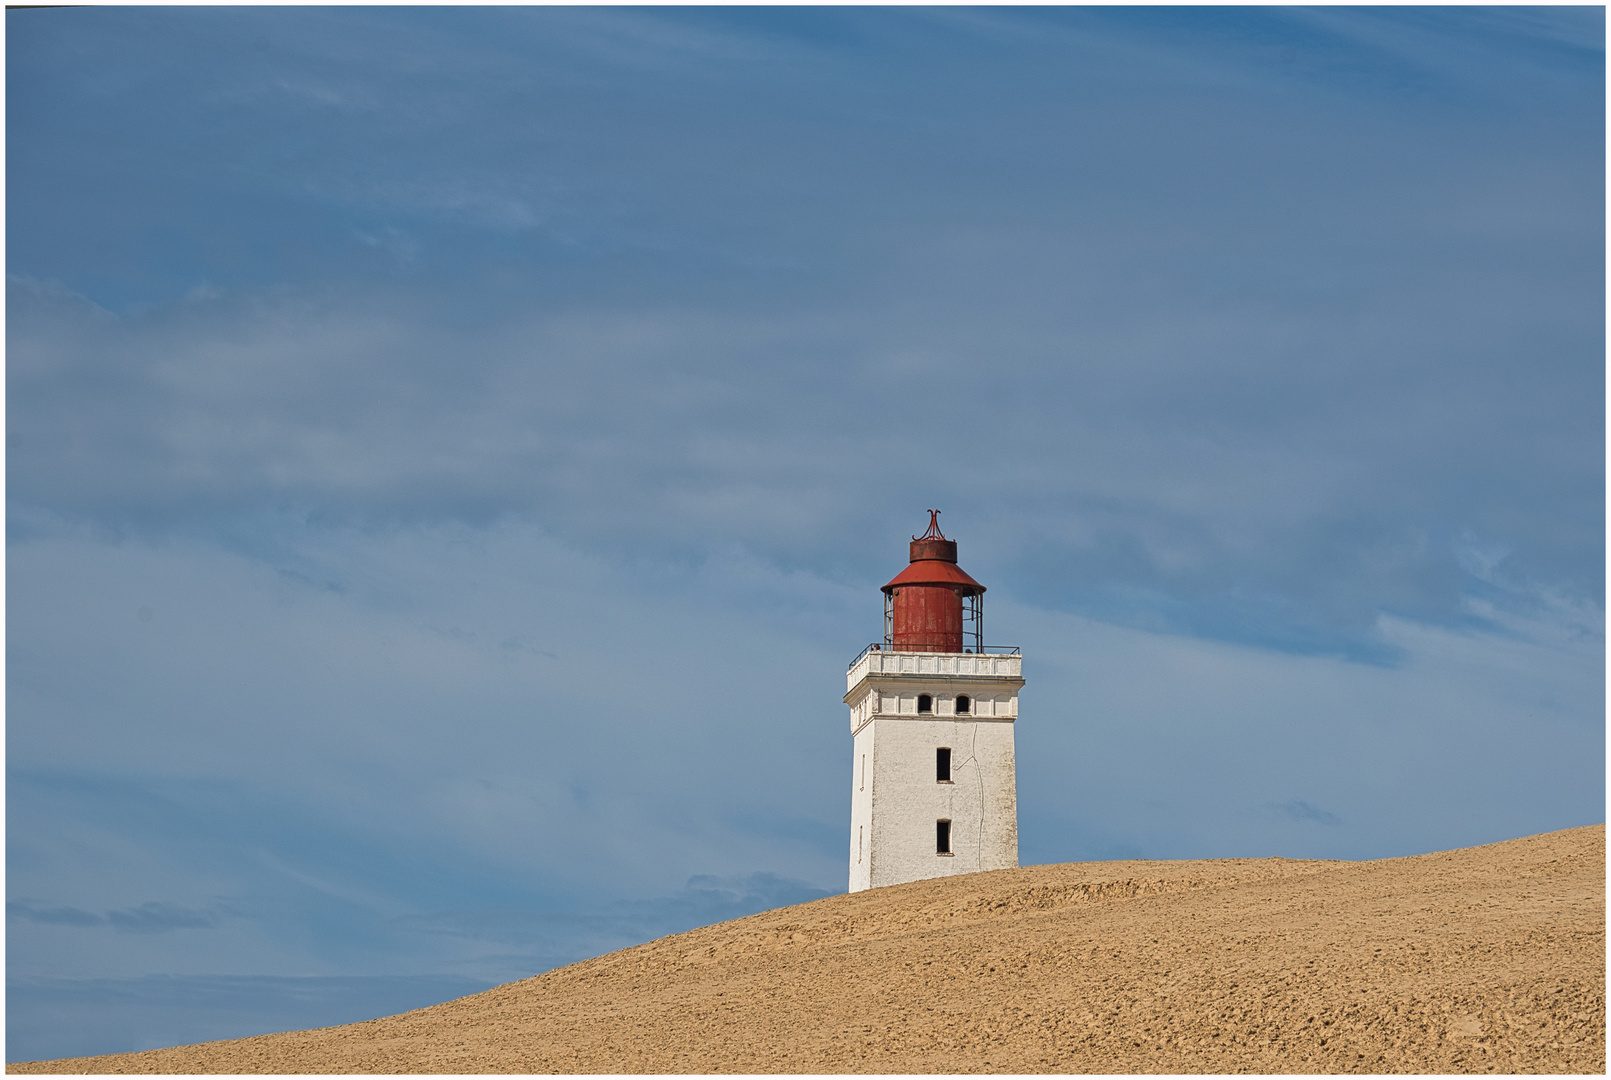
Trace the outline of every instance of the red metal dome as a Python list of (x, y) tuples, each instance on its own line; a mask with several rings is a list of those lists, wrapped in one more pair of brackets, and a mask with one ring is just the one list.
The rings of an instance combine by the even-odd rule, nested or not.
[(882, 588), (886, 598), (886, 643), (898, 651), (962, 652), (965, 637), (971, 637), (975, 648), (982, 646), (981, 607), (985, 587), (957, 566), (957, 543), (944, 537), (937, 524), (938, 510), (932, 510), (929, 530), (921, 537), (913, 537), (910, 547), (910, 565)]
[(887, 594), (906, 586), (943, 586), (957, 589), (959, 596), (978, 595), (986, 591), (986, 587), (976, 581), (952, 561), (944, 561), (932, 559), (919, 559), (914, 556), (912, 563), (881, 589)]

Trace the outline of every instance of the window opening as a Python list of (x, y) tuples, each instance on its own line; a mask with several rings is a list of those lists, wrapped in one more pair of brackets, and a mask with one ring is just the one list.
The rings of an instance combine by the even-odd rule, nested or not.
[(936, 855), (951, 855), (951, 820), (941, 819), (936, 822)]
[(917, 701), (917, 709), (918, 713), (932, 713), (933, 709), (932, 696), (927, 694), (919, 694)]
[(951, 770), (951, 748), (941, 747), (936, 750), (936, 778), (939, 783), (952, 783)]
[(968, 695), (959, 695), (956, 700), (956, 712), (959, 714), (968, 714), (971, 709), (971, 701)]
[(857, 861), (859, 864), (862, 860), (863, 840), (864, 826), (858, 826), (858, 842)]
[(864, 790), (865, 786), (866, 754), (861, 755), (861, 776), (860, 789)]

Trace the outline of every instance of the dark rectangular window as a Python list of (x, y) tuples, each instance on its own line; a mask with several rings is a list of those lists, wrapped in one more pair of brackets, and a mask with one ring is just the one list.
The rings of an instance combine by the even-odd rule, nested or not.
[(937, 749), (936, 766), (936, 776), (937, 782), (948, 783), (952, 781), (951, 770), (951, 748), (942, 747)]
[(951, 854), (951, 820), (937, 820), (936, 843), (937, 854), (944, 855)]

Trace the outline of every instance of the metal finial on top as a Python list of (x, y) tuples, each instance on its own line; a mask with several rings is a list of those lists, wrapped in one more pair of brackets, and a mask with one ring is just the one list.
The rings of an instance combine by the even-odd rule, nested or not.
[(941, 511), (934, 509), (930, 509), (931, 520), (927, 531), (922, 537), (914, 536), (913, 541), (923, 540), (938, 539), (942, 540), (946, 539), (940, 530), (937, 519)]

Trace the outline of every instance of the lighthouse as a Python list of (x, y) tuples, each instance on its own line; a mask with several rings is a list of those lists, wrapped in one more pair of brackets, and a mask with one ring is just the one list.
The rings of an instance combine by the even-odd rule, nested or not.
[(983, 645), (982, 602), (985, 588), (957, 565), (957, 543), (941, 533), (937, 511), (931, 509), (928, 532), (911, 540), (909, 565), (884, 586), (884, 637), (864, 650), (849, 666), (846, 696), (854, 741), (849, 891), (949, 875), (1018, 866), (1014, 738), (1019, 691), (1024, 684), (1019, 649)]

